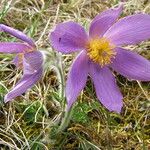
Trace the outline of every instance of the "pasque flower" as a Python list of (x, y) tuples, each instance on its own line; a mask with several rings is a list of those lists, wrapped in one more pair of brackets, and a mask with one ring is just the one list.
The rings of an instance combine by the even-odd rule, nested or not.
[(42, 74), (43, 70), (43, 54), (39, 51), (36, 50), (36, 48), (35, 44), (32, 39), (31, 39), (28, 37), (23, 33), (22, 32), (7, 26), (3, 24), (0, 24), (0, 31), (2, 31), (6, 32), (15, 37), (23, 41), (24, 42), (0, 42), (0, 53), (16, 54), (15, 59), (14, 57), (13, 63), (18, 67), (23, 69), (23, 75), (22, 77), (11, 91), (10, 90), (3, 100), (6, 102), (11, 101), (11, 100), (27, 91), (27, 89), (31, 88), (40, 78)]
[(90, 26), (88, 35), (85, 30), (81, 26), (76, 23), (71, 21), (63, 23), (58, 24), (55, 29), (50, 35), (50, 40), (53, 47), (58, 51), (66, 54), (72, 52), (81, 51), (73, 63), (69, 73), (66, 85), (66, 96), (68, 104), (68, 110), (76, 100), (80, 92), (84, 87), (86, 83), (87, 77), (89, 74), (93, 81), (96, 91), (97, 96), (99, 100), (108, 110), (113, 111), (120, 112), (123, 104), (122, 100), (123, 98), (116, 83), (115, 78), (111, 70), (113, 70), (128, 78), (133, 80), (148, 81), (150, 80), (150, 61), (132, 51), (122, 48), (122, 46), (136, 44), (144, 40), (150, 39), (150, 15), (144, 14), (137, 14), (118, 19), (122, 11), (122, 6), (116, 8), (105, 11), (95, 17)]

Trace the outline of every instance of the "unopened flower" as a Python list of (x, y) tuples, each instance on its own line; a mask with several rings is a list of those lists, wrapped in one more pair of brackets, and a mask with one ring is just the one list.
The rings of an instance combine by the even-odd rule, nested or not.
[(23, 75), (22, 77), (11, 91), (10, 90), (6, 96), (5, 95), (4, 101), (6, 102), (10, 101), (18, 96), (19, 96), (25, 92), (30, 88), (39, 80), (42, 75), (43, 69), (43, 54), (39, 51), (37, 51), (35, 44), (32, 39), (31, 39), (28, 37), (23, 33), (22, 32), (7, 26), (3, 24), (0, 24), (0, 31), (2, 31), (6, 32), (15, 37), (16, 37), (24, 42), (0, 42), (0, 53), (5, 53), (16, 54), (16, 56), (13, 61), (14, 64), (18, 67), (23, 69)]
[(103, 12), (95, 17), (90, 26), (88, 35), (85, 31), (83, 27), (72, 21), (58, 24), (55, 29), (50, 35), (50, 40), (53, 47), (58, 51), (66, 54), (72, 52), (81, 51), (77, 57), (72, 65), (71, 69), (68, 76), (66, 87), (66, 96), (68, 104), (69, 109), (75, 101), (80, 92), (85, 86), (88, 74), (89, 74), (93, 81), (95, 86), (97, 96), (101, 103), (108, 109), (112, 111), (120, 112), (123, 104), (122, 99), (123, 99), (122, 95), (117, 87), (115, 78), (110, 69), (111, 69), (130, 79), (144, 81), (150, 81), (150, 62), (138, 54), (121, 47), (127, 45), (136, 44), (144, 40), (150, 39), (150, 15), (144, 14), (138, 14), (125, 17), (121, 19), (117, 20), (120, 15), (122, 11), (122, 6), (117, 8), (108, 10)]

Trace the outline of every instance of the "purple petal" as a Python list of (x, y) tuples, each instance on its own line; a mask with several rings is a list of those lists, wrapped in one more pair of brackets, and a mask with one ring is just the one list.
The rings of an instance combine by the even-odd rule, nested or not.
[(122, 48), (116, 48), (117, 55), (112, 64), (111, 67), (116, 71), (122, 75), (130, 79), (145, 81), (150, 81), (150, 61), (139, 55), (134, 52), (127, 50), (126, 50)]
[(31, 73), (37, 72), (35, 71), (39, 70), (39, 68), (41, 68), (43, 64), (43, 56), (41, 52), (39, 51), (31, 51), (33, 52), (25, 53), (24, 56), (24, 72), (27, 73), (28, 71), (29, 75)]
[(22, 78), (12, 90), (6, 95), (4, 99), (5, 103), (9, 101), (10, 101), (18, 96), (22, 95), (24, 93), (30, 88), (41, 78), (42, 74), (42, 68), (41, 68), (38, 70), (39, 71), (31, 75), (24, 75)]
[(104, 37), (106, 37), (114, 44), (119, 45), (136, 44), (144, 40), (146, 40), (150, 39), (150, 15), (142, 14), (138, 14), (130, 16), (121, 19), (110, 28), (104, 35)]
[(84, 87), (85, 86), (88, 74), (88, 59), (84, 51), (82, 51), (77, 57), (73, 63), (69, 73), (68, 76), (67, 82), (66, 85), (66, 95), (68, 106), (68, 110), (76, 100), (79, 94)]
[(12, 61), (13, 64), (17, 67), (19, 67), (19, 56), (18, 55), (16, 56), (15, 57)]
[(0, 42), (0, 53), (23, 53), (27, 51), (31, 50), (31, 47), (25, 44), (17, 42)]
[(20, 57), (20, 54), (19, 54), (16, 56), (15, 57), (12, 61), (12, 62), (17, 68), (21, 68), (21, 70), (23, 65), (23, 61), (22, 58), (23, 60), (23, 55), (22, 53)]
[[(5, 102), (11, 101), (11, 100), (27, 91), (27, 89), (31, 88), (40, 78), (42, 76), (43, 68), (43, 56), (41, 52), (39, 51), (31, 51), (33, 52), (26, 53), (25, 52), (24, 57), (22, 61), (23, 61), (23, 67), (24, 71), (23, 69), (24, 74), (22, 78), (16, 85), (5, 97)], [(15, 63), (18, 64), (18, 57), (19, 56), (15, 57)]]
[[(26, 53), (23, 55), (23, 59), (21, 60), (22, 64), (24, 67), (24, 73), (27, 74), (32, 74), (34, 73), (42, 67), (43, 63), (43, 56), (41, 52), (39, 51), (34, 51)], [(16, 55), (12, 62), (16, 67), (20, 67), (20, 59), (18, 54), (17, 57)]]
[(112, 74), (108, 67), (104, 68), (100, 68), (100, 66), (95, 64), (91, 64), (90, 69), (90, 74), (95, 86), (97, 96), (100, 101), (107, 109), (111, 111), (115, 111), (119, 113), (120, 113), (121, 109), (123, 105), (122, 100), (123, 98), (116, 83), (115, 78)]
[(89, 32), (90, 36), (94, 37), (99, 36), (103, 36), (103, 35), (112, 25), (113, 24), (114, 24), (120, 15), (122, 11), (123, 8), (122, 5), (117, 8), (113, 9), (111, 9), (107, 10), (101, 13), (95, 17), (91, 24)]
[(23, 41), (28, 43), (30, 46), (35, 47), (35, 44), (31, 38), (30, 38), (22, 32), (18, 30), (12, 28), (3, 24), (0, 24), (0, 31), (3, 31), (8, 33), (12, 35), (13, 36), (17, 37), (19, 39), (23, 40)]
[(86, 33), (83, 27), (82, 27), (76, 23), (71, 21), (69, 22), (61, 23), (56, 26), (55, 30), (51, 33), (49, 37), (50, 39), (51, 45), (58, 51), (65, 53), (69, 53), (74, 52), (78, 50), (80, 50), (84, 48), (88, 38)]

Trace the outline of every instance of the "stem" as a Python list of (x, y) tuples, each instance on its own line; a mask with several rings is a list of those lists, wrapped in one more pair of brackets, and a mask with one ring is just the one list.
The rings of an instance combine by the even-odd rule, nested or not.
[(59, 133), (65, 130), (70, 122), (72, 114), (73, 114), (73, 110), (74, 106), (72, 106), (69, 111), (67, 109), (66, 111), (63, 119), (62, 120), (62, 121), (58, 129), (58, 132), (56, 133)]
[(64, 75), (65, 77), (64, 73), (62, 61), (62, 57), (60, 54), (58, 58), (59, 58), (58, 67), (57, 65), (58, 75), (59, 85), (60, 83), (59, 88), (59, 97), (60, 97), (62, 101), (61, 104), (62, 108), (62, 112), (66, 111), (65, 110), (65, 102), (66, 102), (64, 98), (65, 96), (65, 92), (64, 87), (65, 83), (65, 79)]
[(64, 74), (61, 66), (58, 67), (59, 76), (60, 80), (59, 78), (60, 82), (59, 89), (59, 96), (62, 100), (63, 102), (64, 96), (64, 90), (65, 92), (64, 87), (64, 81), (65, 83), (64, 78)]
[[(59, 60), (57, 68), (58, 74), (58, 78), (60, 83), (59, 88), (59, 97), (61, 98), (62, 102), (61, 101), (62, 111), (62, 118), (64, 115), (64, 119), (63, 117), (60, 125), (56, 133), (57, 134), (58, 134), (65, 130), (67, 127), (71, 119), (72, 114), (73, 110), (73, 108), (72, 106), (69, 110), (67, 109), (66, 108), (66, 103), (64, 96), (65, 98), (65, 91), (64, 86), (65, 82), (64, 73), (62, 61), (62, 56), (57, 57), (59, 58)], [(64, 110), (66, 109), (66, 111)]]

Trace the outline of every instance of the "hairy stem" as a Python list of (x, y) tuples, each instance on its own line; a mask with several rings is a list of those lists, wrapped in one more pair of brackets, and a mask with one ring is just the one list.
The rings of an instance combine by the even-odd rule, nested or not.
[(75, 107), (71, 107), (70, 110), (66, 110), (65, 113), (64, 118), (63, 118), (61, 123), (58, 129), (58, 132), (56, 133), (61, 133), (63, 131), (67, 128), (69, 124), (73, 113), (73, 108)]

